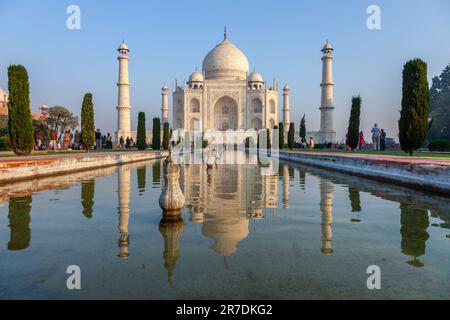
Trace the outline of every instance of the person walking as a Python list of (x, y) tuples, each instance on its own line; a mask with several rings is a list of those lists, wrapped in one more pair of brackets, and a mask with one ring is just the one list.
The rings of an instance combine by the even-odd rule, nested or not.
[(126, 139), (126, 149), (129, 149), (130, 147), (130, 139), (128, 136)]
[(50, 133), (50, 149), (52, 150), (56, 150), (57, 145), (56, 147), (57, 134), (55, 130), (51, 130)]
[(71, 149), (72, 135), (70, 131), (71, 130), (67, 130), (64, 135), (64, 150), (66, 150)]
[(314, 149), (315, 147), (315, 143), (313, 137), (310, 137), (310, 141), (309, 146), (310, 149)]
[(101, 129), (97, 129), (95, 133), (96, 145), (96, 150), (101, 150), (102, 148), (102, 136), (100, 130)]
[(122, 150), (124, 147), (124, 139), (122, 135), (119, 140), (119, 145)]
[(359, 150), (362, 150), (364, 146), (365, 143), (364, 134), (362, 130), (359, 134)]
[(37, 129), (35, 133), (36, 145), (36, 150), (40, 150), (42, 146), (42, 143), (44, 138), (44, 134), (42, 130), (41, 129)]
[(383, 151), (385, 150), (386, 134), (385, 130), (383, 129), (381, 129), (380, 145), (380, 149)]
[(111, 137), (110, 133), (108, 133), (106, 138), (107, 144), (107, 149), (112, 150), (112, 135)]
[(76, 129), (74, 136), (74, 149), (78, 150), (79, 149), (80, 149), (81, 133), (77, 130)]
[(374, 150), (379, 151), (380, 149), (380, 141), (381, 133), (377, 123), (375, 123), (371, 130), (372, 135), (372, 139), (373, 145)]

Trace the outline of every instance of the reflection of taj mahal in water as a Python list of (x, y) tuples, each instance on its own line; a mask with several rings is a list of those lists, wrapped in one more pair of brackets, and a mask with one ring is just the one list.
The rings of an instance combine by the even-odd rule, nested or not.
[[(277, 214), (279, 191), (279, 182), (282, 186), (281, 190), (282, 208), (289, 208), (289, 187), (294, 174), (287, 165), (280, 166), (279, 175), (261, 175), (261, 168), (258, 164), (252, 165), (222, 165), (214, 169), (209, 169), (204, 165), (187, 165), (182, 168), (180, 180), (181, 187), (186, 198), (186, 209), (189, 215), (189, 222), (202, 224), (201, 231), (203, 236), (210, 238), (213, 242), (210, 248), (221, 256), (225, 257), (237, 253), (239, 244), (247, 238), (249, 234), (250, 221), (268, 218), (276, 219)], [(130, 214), (129, 205), (130, 201), (131, 167), (124, 166), (119, 168), (118, 180), (119, 242), (119, 257), (127, 259), (129, 255), (130, 236), (128, 232), (128, 227)], [(185, 223), (181, 216), (176, 219), (163, 218), (160, 223), (159, 230), (163, 237), (164, 243), (163, 261), (171, 284), (176, 263), (180, 256), (180, 243)], [(318, 241), (318, 249), (325, 254), (333, 253), (332, 242), (332, 231), (333, 183), (321, 177), (320, 188), (320, 209), (322, 213), (322, 224), (318, 228), (322, 233), (322, 246)], [(159, 182), (160, 177), (153, 177)], [(153, 166), (163, 166), (157, 163)]]

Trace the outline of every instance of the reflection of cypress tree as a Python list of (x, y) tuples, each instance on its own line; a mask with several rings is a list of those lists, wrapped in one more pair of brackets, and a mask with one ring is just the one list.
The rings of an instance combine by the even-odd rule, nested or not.
[(400, 231), (402, 238), (401, 245), (402, 253), (409, 255), (412, 259), (407, 263), (416, 267), (422, 267), (425, 265), (417, 258), (425, 254), (426, 242), (430, 235), (426, 231), (429, 225), (428, 210), (413, 207), (403, 203), (400, 205), (401, 215), (401, 221), (400, 219), (401, 227)]
[(160, 162), (158, 160), (152, 167), (152, 173), (153, 185), (158, 185), (160, 184), (161, 170)]
[(359, 190), (354, 187), (349, 187), (348, 189), (350, 202), (351, 204), (352, 212), (361, 212), (362, 208), (361, 207), (360, 195)]
[(139, 195), (141, 195), (145, 192), (146, 184), (146, 166), (144, 166), (137, 169), (137, 181), (138, 185)]
[(93, 214), (94, 197), (95, 187), (95, 179), (91, 179), (93, 180), (82, 181), (81, 186), (81, 199), (82, 199), (81, 203), (83, 207), (83, 215), (88, 219), (92, 218)]
[(306, 172), (304, 170), (300, 169), (299, 171), (300, 185), (301, 189), (304, 190), (305, 190), (306, 184)]
[(30, 215), (32, 198), (30, 195), (25, 197), (15, 197), (10, 199), (9, 206), (9, 226), (11, 230), (10, 239), (8, 243), (8, 250), (21, 250), (25, 249), (29, 246), (31, 238), (31, 231), (29, 227), (30, 221)]
[(288, 168), (289, 176), (292, 180), (294, 177), (295, 169), (292, 167), (290, 167)]

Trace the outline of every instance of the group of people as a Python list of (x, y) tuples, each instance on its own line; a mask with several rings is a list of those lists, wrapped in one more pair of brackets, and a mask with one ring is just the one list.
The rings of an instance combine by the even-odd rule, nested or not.
[[(49, 133), (49, 144), (47, 145), (44, 144), (44, 132), (41, 130), (37, 130), (35, 133), (35, 150), (78, 150), (82, 149), (81, 131), (76, 130), (73, 134), (70, 130), (66, 130), (59, 138), (57, 133), (55, 130), (51, 129)], [(100, 129), (97, 129), (95, 133), (95, 150), (112, 149), (112, 137), (109, 132), (106, 136), (101, 134)]]
[(124, 137), (122, 135), (119, 140), (119, 147), (122, 149), (124, 149), (124, 146), (127, 150), (128, 149), (135, 147), (136, 145), (134, 140), (133, 137), (127, 137), (124, 141)]
[(374, 150), (378, 151), (380, 150), (384, 151), (386, 148), (386, 133), (384, 129), (382, 129), (378, 128), (378, 124), (376, 123), (375, 123), (371, 130), (372, 136), (372, 140), (374, 148)]
[[(381, 150), (382, 151), (386, 149), (386, 131), (383, 129), (379, 128), (377, 123), (375, 123), (373, 127), (371, 129), (373, 148), (373, 150), (379, 151)], [(358, 146), (359, 150), (361, 150), (365, 148), (366, 141), (365, 140), (363, 131), (362, 130), (359, 134), (359, 141)], [(348, 134), (347, 132), (346, 139), (346, 149), (350, 149), (348, 142)]]

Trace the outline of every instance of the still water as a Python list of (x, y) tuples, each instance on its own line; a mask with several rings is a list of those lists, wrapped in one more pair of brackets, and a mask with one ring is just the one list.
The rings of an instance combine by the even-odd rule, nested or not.
[[(299, 299), (450, 298), (450, 199), (315, 168), (281, 163), (277, 174), (265, 176), (258, 165), (221, 165), (209, 171), (204, 164), (182, 166), (180, 183), (187, 201), (180, 220), (164, 221), (158, 202), (163, 181), (161, 160), (142, 163), (0, 186), (0, 299)], [(81, 268), (81, 290), (68, 290), (66, 268), (74, 264)], [(381, 290), (367, 290), (367, 266), (376, 265), (381, 268)]]

